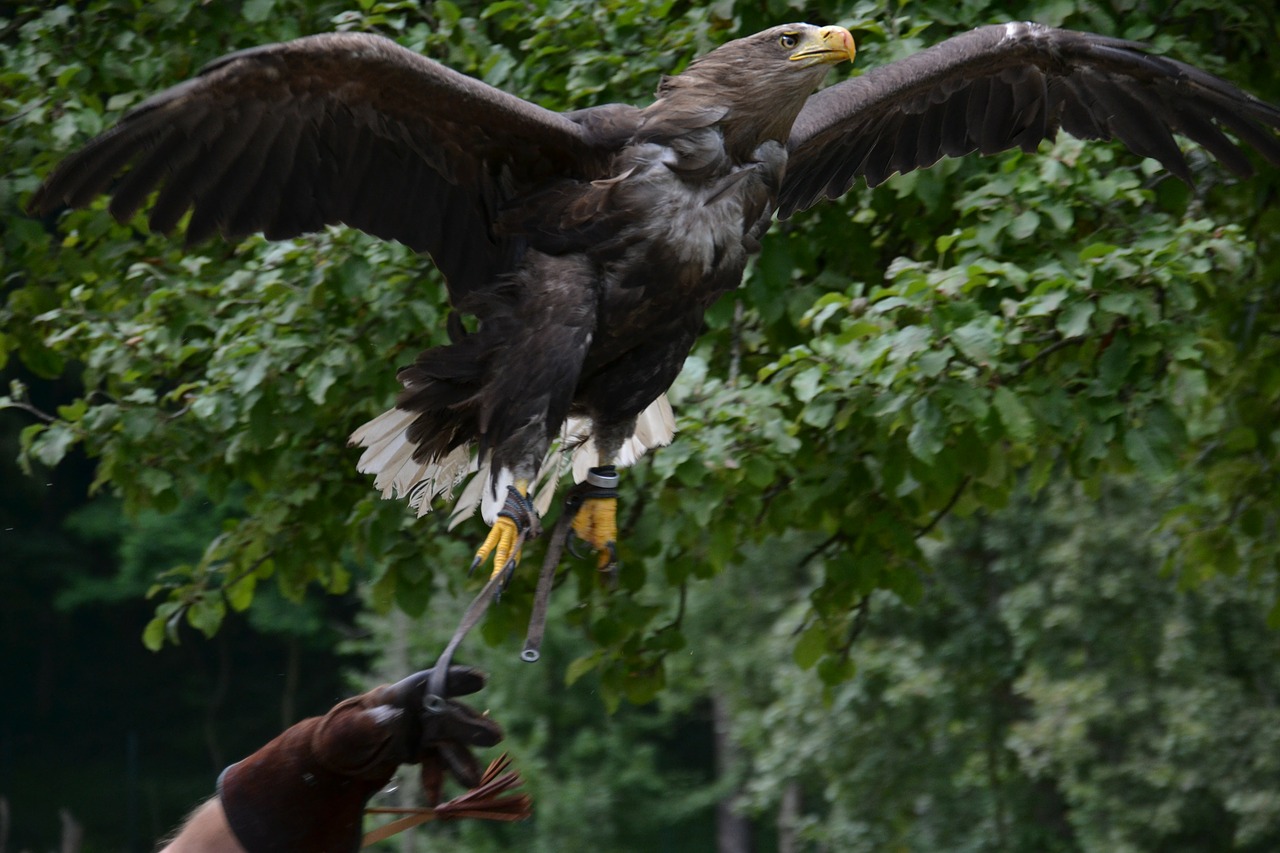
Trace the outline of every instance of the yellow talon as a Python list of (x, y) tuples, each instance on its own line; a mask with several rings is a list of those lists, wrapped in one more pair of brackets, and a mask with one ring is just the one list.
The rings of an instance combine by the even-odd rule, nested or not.
[[(472, 565), (472, 570), (484, 563), (492, 552), (495, 557), (490, 579), (499, 575), (510, 566), (513, 570), (520, 560), (525, 533), (515, 519), (504, 513), (497, 518), (486, 538), (476, 553)], [(528, 480), (518, 480), (513, 487), (527, 503)], [(529, 526), (536, 526), (536, 515), (529, 522)], [(510, 497), (506, 508), (510, 509)], [(527, 512), (532, 513), (531, 504)]]
[(617, 522), (616, 523), (617, 497), (586, 498), (572, 521), (572, 530), (575, 536), (599, 553), (598, 568), (602, 570), (609, 568), (616, 560)]
[(521, 548), (516, 544), (519, 532), (514, 520), (506, 517), (499, 517), (490, 530), (484, 542), (476, 552), (473, 565), (478, 566), (484, 563), (492, 552), (495, 557), (491, 577), (500, 573), (512, 559), (518, 564), (521, 554)]

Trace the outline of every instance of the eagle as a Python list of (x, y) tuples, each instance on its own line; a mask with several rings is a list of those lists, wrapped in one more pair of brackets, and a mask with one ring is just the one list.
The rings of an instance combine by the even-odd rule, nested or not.
[(542, 108), (369, 33), (321, 34), (237, 52), (211, 62), (196, 77), (148, 98), (54, 169), (30, 200), (29, 211), (44, 217), (110, 192), (109, 211), (127, 221), (151, 198), (150, 226), (169, 234), (187, 214), (186, 242), (259, 233), (280, 240), (341, 223), (428, 255), (448, 281), (450, 343), (425, 350), (396, 374), (403, 387), (392, 409), (356, 430), (350, 440), (366, 449), (357, 466), (389, 497), (406, 497), (421, 513), (468, 480), (454, 512), (464, 516), (478, 504), (490, 529), (472, 567), (494, 556), (494, 575), (514, 569), (525, 539), (535, 534), (568, 451), (582, 489), (572, 530), (611, 568), (615, 559), (618, 468), (673, 438), (673, 419), (664, 395), (680, 371), (713, 301), (736, 288), (771, 222), (846, 193), (860, 177), (869, 187), (948, 157), (1036, 148), (1062, 131), (1086, 139), (1115, 139), (1189, 183), (1192, 176), (1176, 135), (1196, 142), (1239, 177), (1253, 174), (1247, 147), (1280, 167), (1280, 111), (1217, 77), (1127, 40), (1022, 22), (983, 26), (906, 58), (818, 90), (833, 65), (855, 59), (855, 42), (847, 28), (796, 23), (773, 27), (718, 47), (662, 81), (649, 105), (608, 104), (562, 113)]

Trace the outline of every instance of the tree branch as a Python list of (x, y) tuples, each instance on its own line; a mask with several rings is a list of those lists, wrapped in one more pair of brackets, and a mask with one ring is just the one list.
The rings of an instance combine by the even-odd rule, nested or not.
[(1041, 350), (1021, 363), (1009, 379), (1017, 379), (1027, 372), (1032, 366), (1056, 352), (1071, 345), (1084, 342), (1087, 338), (1083, 336), (1073, 336), (1067, 338), (1063, 338)]
[(924, 527), (917, 531), (916, 538), (927, 536), (950, 511), (958, 501), (964, 490), (971, 480), (971, 476), (967, 475), (960, 482), (952, 495), (947, 502)]
[(862, 596), (855, 608), (855, 614), (845, 640), (840, 649), (839, 656), (842, 661), (848, 660), (853, 645), (866, 627), (869, 615), (870, 594)]

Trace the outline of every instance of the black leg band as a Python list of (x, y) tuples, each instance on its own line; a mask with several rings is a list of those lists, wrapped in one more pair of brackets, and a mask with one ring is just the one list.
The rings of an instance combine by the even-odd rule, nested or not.
[(536, 522), (537, 517), (532, 500), (526, 495), (521, 494), (515, 486), (508, 486), (508, 494), (503, 506), (497, 516), (512, 519), (518, 531), (522, 532), (531, 529)]

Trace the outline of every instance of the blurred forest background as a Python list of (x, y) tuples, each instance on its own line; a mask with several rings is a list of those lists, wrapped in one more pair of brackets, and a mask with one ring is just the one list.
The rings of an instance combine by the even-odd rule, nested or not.
[[(1271, 851), (1280, 848), (1280, 649), (1277, 645), (1280, 493), (1280, 176), (1270, 167), (1242, 183), (1193, 150), (1194, 189), (1116, 147), (1064, 139), (1037, 154), (951, 161), (816, 208), (774, 228), (739, 297), (718, 303), (674, 393), (681, 435), (624, 478), (620, 586), (602, 588), (588, 561), (571, 562), (555, 598), (542, 662), (517, 661), (540, 551), (536, 549), (461, 656), (494, 676), (478, 702), (509, 728), (508, 746), (535, 799), (536, 819), (520, 826), (433, 826), (385, 850)], [(855, 74), (982, 23), (1025, 19), (1139, 39), (1280, 103), (1280, 32), (1274, 0), (894, 0), (883, 2), (501, 0), (494, 2), (83, 0), (65, 5), (0, 3), (0, 222), (3, 228), (0, 405), (0, 850), (58, 850), (65, 809), (88, 851), (144, 851), (212, 788), (218, 772), (284, 727), (367, 685), (430, 665), (480, 581), (464, 574), (480, 523), (446, 532), (441, 514), (414, 521), (399, 503), (378, 501), (344, 438), (395, 397), (394, 367), (443, 335), (443, 292), (427, 260), (341, 229), (286, 242), (194, 245), (110, 220), (102, 206), (37, 222), (21, 206), (54, 162), (140, 100), (228, 51), (332, 29), (371, 30), (553, 109), (649, 99), (659, 77), (719, 43), (789, 19), (848, 25), (860, 42)]]

